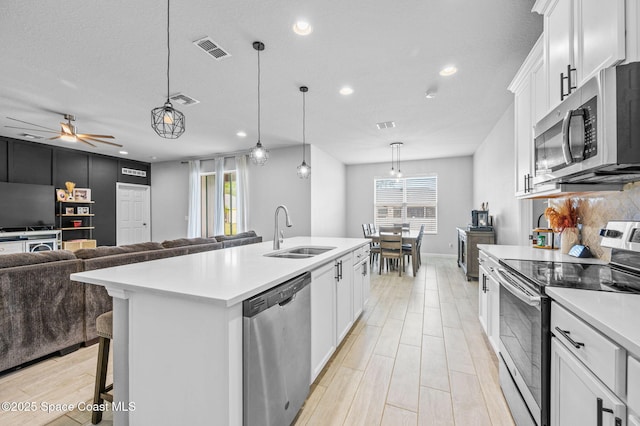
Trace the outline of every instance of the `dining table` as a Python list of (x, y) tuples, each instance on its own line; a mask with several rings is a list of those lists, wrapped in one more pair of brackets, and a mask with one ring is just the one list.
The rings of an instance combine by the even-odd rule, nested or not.
[[(417, 242), (419, 234), (419, 230), (403, 229), (402, 236), (402, 245), (411, 244), (411, 252), (412, 260), (411, 260), (413, 276), (416, 276), (419, 266), (419, 262), (416, 260), (419, 255), (417, 252)], [(372, 238), (371, 239), (373, 243), (379, 243), (379, 232), (368, 234), (368, 238)]]

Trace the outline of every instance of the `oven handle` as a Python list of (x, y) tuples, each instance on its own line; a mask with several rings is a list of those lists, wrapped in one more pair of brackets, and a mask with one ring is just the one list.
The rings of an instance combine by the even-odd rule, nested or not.
[(504, 269), (500, 268), (496, 270), (498, 274), (501, 277), (500, 284), (511, 293), (520, 300), (530, 306), (535, 307), (539, 306), (541, 300), (540, 296), (531, 296), (525, 293), (520, 289), (516, 287), (509, 283), (506, 277), (506, 272)]

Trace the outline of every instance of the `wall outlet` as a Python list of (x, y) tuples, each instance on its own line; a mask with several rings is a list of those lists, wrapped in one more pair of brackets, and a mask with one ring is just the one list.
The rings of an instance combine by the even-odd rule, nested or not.
[(529, 240), (533, 240), (533, 236), (531, 233), (529, 236)]

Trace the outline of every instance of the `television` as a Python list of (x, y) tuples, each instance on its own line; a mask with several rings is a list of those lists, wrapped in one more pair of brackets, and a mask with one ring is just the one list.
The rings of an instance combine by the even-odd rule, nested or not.
[(55, 225), (55, 188), (51, 185), (43, 185), (0, 182), (0, 200), (2, 200), (0, 211), (0, 231), (38, 230), (45, 229), (52, 229)]

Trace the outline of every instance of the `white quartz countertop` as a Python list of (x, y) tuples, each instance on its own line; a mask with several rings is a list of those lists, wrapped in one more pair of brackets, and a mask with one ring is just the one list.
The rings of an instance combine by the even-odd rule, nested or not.
[(640, 295), (599, 291), (592, 291), (567, 288), (547, 287), (545, 290), (547, 295), (567, 309), (580, 317), (609, 338), (622, 346), (636, 358), (640, 358), (640, 329), (637, 322), (640, 317)]
[(478, 248), (493, 257), (499, 259), (533, 260), (540, 261), (549, 261), (575, 263), (600, 264), (606, 264), (606, 262), (595, 258), (578, 258), (560, 253), (560, 250), (537, 249), (531, 246), (505, 245), (478, 244)]
[(272, 241), (174, 257), (71, 274), (71, 280), (104, 286), (110, 289), (118, 289), (134, 292), (149, 292), (172, 293), (178, 296), (201, 298), (227, 306), (231, 306), (300, 274), (312, 270), (360, 247), (369, 244), (369, 240), (354, 238), (293, 237), (284, 240), (280, 251), (300, 246), (336, 247), (322, 254), (308, 258), (298, 259), (267, 257), (263, 255), (274, 251)]

